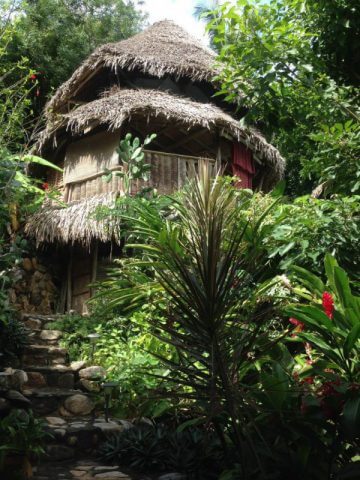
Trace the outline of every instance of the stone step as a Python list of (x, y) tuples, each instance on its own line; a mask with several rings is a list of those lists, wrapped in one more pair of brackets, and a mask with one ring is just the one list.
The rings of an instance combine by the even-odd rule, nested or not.
[(62, 365), (58, 365), (54, 366), (30, 366), (24, 367), (28, 377), (26, 385), (28, 387), (33, 387), (37, 388), (46, 387), (51, 387), (68, 388), (73, 389), (75, 384), (76, 374), (72, 368)]
[(64, 460), (80, 454), (93, 452), (100, 443), (110, 436), (132, 427), (132, 423), (125, 421), (119, 421), (111, 420), (107, 423), (104, 417), (94, 418), (87, 416), (68, 418), (49, 416), (45, 418), (46, 430), (51, 433), (52, 439), (48, 442), (48, 446), (47, 450), (50, 456), (49, 460)]
[(59, 346), (59, 341), (63, 335), (63, 332), (58, 330), (47, 330), (41, 329), (43, 330), (33, 330), (31, 331), (29, 336), (32, 343), (36, 343), (40, 345), (46, 345)]
[(47, 415), (68, 417), (88, 415), (95, 410), (95, 403), (88, 393), (74, 389), (50, 387), (45, 387), (43, 388), (28, 388), (23, 390), (23, 395), (31, 401), (32, 408), (36, 414), (42, 416)]
[(26, 347), (23, 356), (23, 362), (24, 366), (30, 365), (47, 366), (47, 365), (66, 364), (68, 359), (67, 350), (63, 348), (58, 346), (37, 344), (31, 344)]
[(57, 322), (61, 321), (65, 317), (62, 315), (47, 315), (27, 314), (22, 314), (22, 320), (27, 328), (30, 330), (38, 331), (42, 329), (46, 329), (46, 326), (56, 321)]

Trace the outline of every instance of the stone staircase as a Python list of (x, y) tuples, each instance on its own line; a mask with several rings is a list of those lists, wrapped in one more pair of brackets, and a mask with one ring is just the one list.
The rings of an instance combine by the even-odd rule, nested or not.
[[(50, 322), (62, 320), (59, 316), (23, 314), (23, 322), (30, 332), (30, 342), (24, 353), (22, 369), (27, 373), (27, 380), (23, 389), (23, 395), (31, 401), (32, 408), (36, 415), (44, 419), (52, 436), (47, 445), (48, 459), (52, 461), (86, 457), (94, 452), (96, 446), (110, 434), (120, 431), (131, 426), (130, 422), (122, 421), (105, 421), (102, 411), (100, 388), (101, 378), (105, 373), (99, 366), (87, 367), (82, 361), (69, 363), (67, 351), (58, 344), (63, 332), (50, 329)], [(94, 381), (94, 375), (99, 378)]]

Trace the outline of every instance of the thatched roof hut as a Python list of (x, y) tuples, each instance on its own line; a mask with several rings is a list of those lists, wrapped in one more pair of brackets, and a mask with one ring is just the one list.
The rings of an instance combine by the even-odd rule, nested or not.
[(36, 148), (41, 155), (62, 167), (64, 172), (47, 171), (44, 180), (62, 193), (62, 203), (55, 205), (49, 201), (27, 221), (26, 233), (40, 244), (61, 246), (62, 251), (67, 251), (66, 282), (62, 285), (63, 299), (67, 309), (75, 308), (81, 312), (84, 303), (91, 295), (90, 283), (94, 282), (115, 248), (121, 256), (122, 241), (118, 227), (109, 220), (97, 218), (96, 211), (99, 206), (113, 206), (117, 196), (125, 193), (122, 175), (111, 175), (109, 182), (103, 182), (104, 173), (123, 171), (124, 165), (117, 150), (120, 139), (129, 133), (142, 139), (153, 132), (158, 135), (144, 151), (144, 160), (150, 167), (150, 179), (146, 182), (139, 180), (133, 184), (131, 193), (136, 193), (144, 187), (156, 189), (160, 193), (170, 193), (181, 187), (203, 159), (237, 178), (239, 187), (268, 190), (284, 175), (285, 161), (277, 150), (256, 130), (242, 125), (239, 120), (243, 113), (215, 94), (217, 89), (215, 77), (219, 70), (214, 53), (200, 44), (180, 27), (169, 21), (162, 21), (129, 39), (97, 48), (56, 92), (46, 107), (46, 127), (39, 136)]
[(115, 73), (121, 70), (131, 71), (136, 70), (151, 76), (159, 78), (169, 74), (177, 78), (185, 77), (195, 81), (206, 81), (211, 83), (218, 70), (215, 66), (215, 55), (211, 50), (203, 46), (184, 30), (173, 22), (168, 20), (164, 20), (156, 23), (146, 30), (128, 39), (115, 43), (106, 44), (97, 48), (56, 92), (45, 108), (48, 116), (54, 113), (66, 111), (70, 101), (74, 101), (79, 92), (84, 89), (93, 77), (102, 73), (103, 69), (109, 69)]

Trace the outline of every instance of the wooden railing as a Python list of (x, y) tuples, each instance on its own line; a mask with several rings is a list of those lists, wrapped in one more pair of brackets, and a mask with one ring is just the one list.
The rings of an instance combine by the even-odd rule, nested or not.
[[(162, 194), (170, 194), (183, 186), (188, 178), (192, 177), (197, 170), (200, 158), (198, 157), (190, 156), (146, 150), (145, 153), (145, 162), (151, 165), (150, 178), (149, 182), (139, 181), (134, 182), (132, 194), (134, 194), (145, 187), (152, 187)], [(103, 180), (104, 170), (99, 172), (81, 180), (68, 183), (64, 186), (64, 200), (68, 202), (77, 200), (99, 194), (114, 192), (124, 192), (122, 179), (119, 176), (113, 175), (111, 181), (107, 183)], [(114, 173), (122, 169), (121, 165), (110, 168)], [(212, 159), (204, 159), (213, 164), (216, 162)]]

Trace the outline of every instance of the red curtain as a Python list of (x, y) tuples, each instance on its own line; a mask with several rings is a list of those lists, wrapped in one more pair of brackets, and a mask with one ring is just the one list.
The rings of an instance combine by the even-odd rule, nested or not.
[(252, 157), (252, 152), (243, 144), (238, 142), (234, 142), (233, 146), (232, 165), (233, 175), (239, 177), (240, 180), (236, 183), (236, 187), (241, 188), (248, 188), (252, 189), (253, 183), (253, 179), (255, 172), (254, 163)]

